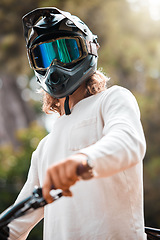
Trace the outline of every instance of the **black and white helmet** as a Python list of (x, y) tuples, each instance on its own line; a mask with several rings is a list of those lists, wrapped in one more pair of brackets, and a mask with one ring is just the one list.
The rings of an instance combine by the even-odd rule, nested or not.
[(55, 98), (61, 98), (66, 97), (73, 93), (77, 88), (95, 72), (97, 68), (97, 62), (98, 56), (97, 52), (99, 45), (97, 42), (97, 36), (93, 34), (84, 22), (83, 22), (77, 17), (53, 7), (54, 8), (39, 8), (30, 12), (23, 17), (24, 34), (26, 41), (28, 56), (31, 68), (33, 68), (38, 81), (43, 89)]

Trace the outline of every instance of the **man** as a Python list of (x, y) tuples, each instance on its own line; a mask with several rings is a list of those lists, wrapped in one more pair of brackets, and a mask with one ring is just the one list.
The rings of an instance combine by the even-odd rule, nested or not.
[[(34, 225), (44, 217), (44, 240), (51, 240), (107, 240), (142, 240), (146, 239), (144, 231), (142, 162), (146, 148), (144, 135), (140, 120), (140, 112), (134, 96), (126, 89), (116, 86), (106, 89), (105, 86), (107, 78), (97, 70), (98, 48), (97, 38), (80, 19), (56, 8), (43, 8), (35, 10), (24, 16), (23, 21), (25, 37), (30, 65), (34, 70), (38, 81), (44, 91), (44, 108), (45, 112), (58, 111), (61, 116), (55, 121), (52, 132), (42, 140), (33, 155), (27, 181), (18, 198), (17, 202), (29, 195), (35, 185), (43, 187), (43, 196), (49, 204), (53, 201), (49, 191), (54, 188), (63, 190), (63, 197), (56, 202), (16, 220), (9, 225), (10, 231), (10, 239), (25, 239)], [(76, 174), (79, 166), (87, 167), (89, 171), (80, 177)]]

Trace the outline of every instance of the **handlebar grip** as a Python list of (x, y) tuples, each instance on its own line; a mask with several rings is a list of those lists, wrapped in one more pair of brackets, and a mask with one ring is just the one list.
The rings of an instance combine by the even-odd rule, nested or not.
[(24, 204), (29, 201), (32, 197), (30, 195), (29, 197), (23, 200), (15, 205), (12, 206), (8, 208), (3, 212), (0, 215), (0, 228), (8, 225), (13, 219), (19, 217), (15, 215), (17, 214), (17, 212), (26, 205)]
[(87, 162), (85, 163), (78, 164), (80, 165), (77, 167), (77, 175), (79, 176), (84, 180), (88, 180), (92, 178), (93, 176), (92, 167), (89, 166)]

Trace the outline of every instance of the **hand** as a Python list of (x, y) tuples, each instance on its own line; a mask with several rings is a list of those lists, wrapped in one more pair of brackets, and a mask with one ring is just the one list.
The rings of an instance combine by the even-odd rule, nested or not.
[(9, 227), (5, 226), (7, 227), (0, 228), (0, 239), (3, 240), (7, 240), (9, 236)]
[(77, 169), (78, 165), (87, 159), (86, 155), (82, 154), (76, 154), (67, 158), (63, 161), (56, 164), (51, 165), (48, 169), (46, 174), (43, 186), (43, 196), (48, 203), (54, 202), (50, 194), (50, 191), (53, 187), (53, 185), (55, 189), (62, 189), (63, 191), (63, 195), (66, 196), (72, 196), (72, 194), (69, 188), (76, 183), (79, 179), (76, 172), (77, 172)]

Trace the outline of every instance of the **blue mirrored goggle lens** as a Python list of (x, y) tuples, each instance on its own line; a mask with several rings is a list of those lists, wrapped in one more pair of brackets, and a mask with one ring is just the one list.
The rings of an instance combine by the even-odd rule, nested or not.
[(42, 68), (48, 68), (53, 60), (56, 59), (63, 63), (70, 63), (74, 60), (78, 59), (80, 56), (80, 52), (78, 46), (77, 40), (75, 39), (57, 39), (57, 40), (50, 42), (41, 44), (36, 46), (32, 51), (32, 58), (34, 59), (35, 67)]

